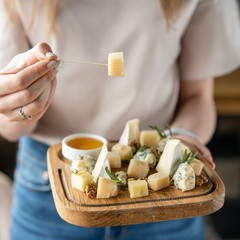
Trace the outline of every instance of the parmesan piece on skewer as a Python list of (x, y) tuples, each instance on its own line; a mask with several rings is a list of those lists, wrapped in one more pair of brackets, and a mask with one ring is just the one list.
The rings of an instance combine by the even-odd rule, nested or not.
[(124, 75), (124, 65), (123, 52), (118, 52), (114, 53), (109, 53), (108, 60), (108, 75), (111, 76), (116, 76), (123, 77)]

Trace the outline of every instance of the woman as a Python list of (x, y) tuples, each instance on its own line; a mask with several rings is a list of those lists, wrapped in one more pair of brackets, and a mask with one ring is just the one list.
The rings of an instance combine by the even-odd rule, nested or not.
[[(46, 161), (46, 151), (50, 145), (60, 142), (63, 137), (71, 133), (82, 132), (92, 132), (108, 138), (119, 137), (124, 125), (127, 120), (137, 117), (141, 120), (141, 129), (147, 129), (148, 124), (156, 124), (163, 130), (167, 123), (171, 123), (174, 133), (196, 145), (214, 168), (214, 164), (209, 150), (204, 146), (212, 136), (215, 125), (215, 110), (213, 97), (214, 77), (233, 70), (240, 64), (240, 39), (238, 13), (235, 0), (223, 1), (185, 1), (163, 0), (154, 0), (110, 1), (78, 0), (66, 1), (14, 1), (5, 1), (1, 0), (0, 12), (1, 20), (0, 64), (3, 68), (0, 84), (0, 132), (6, 139), (14, 141), (19, 140), (19, 149), (15, 176), (11, 234), (11, 239), (142, 239), (142, 235), (146, 239), (203, 239), (203, 223), (201, 218), (186, 219), (139, 225), (108, 228), (80, 228), (64, 222), (58, 215), (55, 209), (48, 179)], [(125, 78), (109, 79), (106, 68), (99, 66), (82, 66), (64, 64), (62, 69), (57, 73), (58, 65), (57, 58), (64, 60), (80, 60), (106, 63), (108, 52), (124, 51), (125, 57)], [(50, 24), (50, 31), (46, 28), (46, 18)], [(15, 18), (11, 23), (9, 17)]]

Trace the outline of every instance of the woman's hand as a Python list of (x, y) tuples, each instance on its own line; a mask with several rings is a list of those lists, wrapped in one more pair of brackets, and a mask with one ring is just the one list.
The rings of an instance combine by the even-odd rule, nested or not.
[[(45, 43), (39, 43), (32, 49), (24, 53), (15, 56), (3, 71), (0, 72), (5, 74), (0, 76), (0, 113), (3, 114), (8, 121), (12, 122), (19, 121), (27, 124), (38, 121), (48, 108), (54, 95), (56, 87), (56, 75), (57, 71), (55, 69), (58, 65), (57, 56), (53, 54), (51, 48)], [(31, 120), (23, 116), (30, 116)], [(20, 109), (22, 109), (23, 115), (20, 114)]]
[(196, 138), (190, 136), (182, 135), (177, 135), (173, 137), (177, 137), (175, 138), (185, 141), (192, 144), (199, 152), (209, 163), (214, 170), (215, 168), (215, 164), (213, 160), (212, 155), (209, 149), (204, 145)]

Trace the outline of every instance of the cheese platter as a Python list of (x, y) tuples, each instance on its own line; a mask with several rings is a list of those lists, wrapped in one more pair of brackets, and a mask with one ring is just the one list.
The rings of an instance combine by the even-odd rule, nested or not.
[[(140, 145), (145, 146), (149, 138), (144, 136), (152, 135), (156, 136), (155, 132), (149, 133), (144, 133), (140, 137), (140, 132), (136, 125), (132, 128), (126, 125), (120, 140), (108, 140), (108, 145), (104, 144), (95, 165), (91, 169), (90, 173), (82, 172), (75, 166), (78, 166), (75, 161), (70, 160), (62, 154), (62, 143), (59, 143), (49, 148), (47, 159), (49, 176), (56, 208), (60, 216), (66, 221), (77, 226), (90, 227), (96, 227), (113, 226), (135, 224), (201, 216), (210, 214), (220, 209), (224, 203), (225, 192), (224, 185), (218, 175), (200, 153), (197, 154), (197, 159), (193, 159), (196, 155), (197, 151), (193, 145), (181, 141), (182, 146), (185, 146), (191, 153), (193, 163), (188, 171), (186, 168), (190, 165), (189, 158), (184, 162), (183, 157), (178, 160), (180, 139), (168, 139), (165, 143), (165, 151), (162, 152), (159, 162), (155, 162), (146, 153), (147, 158), (146, 162), (142, 161), (143, 153), (151, 151), (148, 149), (142, 150), (142, 147), (135, 151), (135, 155), (127, 156), (126, 151), (122, 151), (123, 147), (121, 143), (127, 143), (125, 137), (130, 138), (137, 135)], [(195, 176), (194, 171), (198, 175), (200, 161), (201, 165), (201, 179), (204, 179), (204, 184), (197, 185), (197, 175), (195, 187)], [(127, 158), (131, 161), (121, 161), (120, 166), (118, 162), (114, 163), (108, 160), (116, 158), (118, 151), (121, 155), (121, 159)], [(184, 170), (190, 176), (188, 180), (184, 182), (176, 176), (183, 174)], [(116, 184), (124, 182), (119, 176), (123, 173), (128, 176), (127, 183), (120, 187)], [(172, 155), (173, 162), (169, 164), (167, 159), (171, 159), (171, 153), (167, 154), (168, 149), (175, 151)], [(181, 161), (178, 167), (174, 166), (174, 161)], [(189, 184), (193, 178), (192, 174), (194, 174), (194, 185)], [(76, 161), (78, 162), (86, 161), (86, 157)], [(140, 163), (140, 167), (137, 171), (137, 169)], [(89, 172), (89, 164), (87, 169)]]

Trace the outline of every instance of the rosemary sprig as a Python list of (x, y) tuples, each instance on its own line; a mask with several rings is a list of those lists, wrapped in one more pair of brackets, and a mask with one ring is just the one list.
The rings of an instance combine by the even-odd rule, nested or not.
[[(191, 154), (191, 152), (187, 154), (187, 150), (185, 148), (184, 154), (182, 160), (176, 170), (173, 175), (174, 176), (178, 169), (181, 164), (187, 162), (189, 165), (193, 159), (197, 156), (198, 152), (197, 152), (192, 156), (191, 156), (190, 160), (189, 158)], [(170, 183), (173, 179), (173, 176), (171, 180)]]
[(143, 145), (139, 148), (137, 152), (143, 152), (145, 150), (146, 146), (146, 144)]
[(116, 182), (119, 188), (120, 187), (121, 189), (125, 189), (124, 186), (125, 188), (125, 184), (117, 178), (116, 177), (115, 175), (111, 174), (111, 173), (108, 168), (107, 166), (105, 169), (105, 170), (109, 177), (110, 177), (111, 181)]
[(157, 131), (160, 137), (163, 138), (167, 138), (167, 136), (163, 131), (162, 133), (156, 125), (149, 125), (150, 128)]
[(76, 169), (75, 168), (74, 174), (78, 174), (80, 172)]
[(189, 165), (193, 159), (197, 156), (198, 152), (196, 152), (187, 162)]

